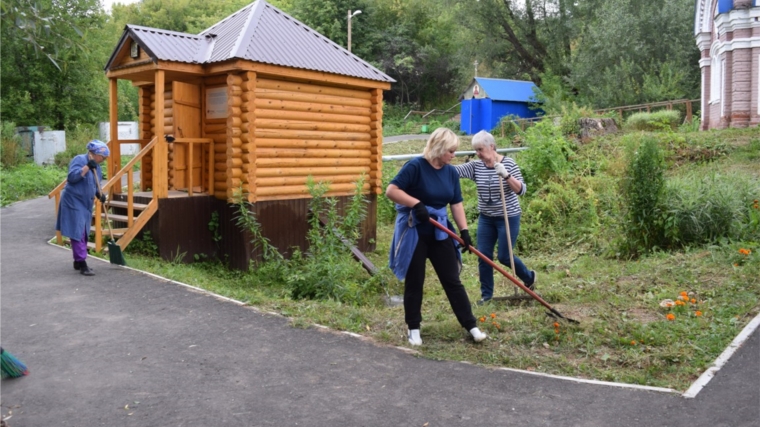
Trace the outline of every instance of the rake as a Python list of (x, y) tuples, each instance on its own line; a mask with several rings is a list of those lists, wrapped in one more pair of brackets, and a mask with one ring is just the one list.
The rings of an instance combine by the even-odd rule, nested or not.
[[(512, 272), (516, 272), (514, 262), (514, 258), (513, 249), (511, 241), (511, 233), (508, 221), (508, 212), (503, 183), (500, 183), (499, 187), (500, 187), (502, 206), (507, 238), (508, 247), (510, 259), (510, 264)], [(498, 300), (516, 301), (531, 300), (530, 296), (519, 293), (517, 288), (514, 288), (514, 293), (512, 296), (500, 297), (495, 297), (491, 299)]]
[[(534, 299), (540, 303), (549, 310), (546, 314), (551, 317), (565, 320), (571, 323), (579, 323), (577, 320), (571, 319), (564, 316), (550, 305), (537, 294), (521, 283), (502, 268), (496, 264), (490, 259), (484, 255), (474, 247), (470, 246), (468, 250), (475, 254), (481, 259), (503, 275), (517, 286), (523, 290)], [(458, 236), (446, 227), (431, 218), (429, 221), (437, 228), (447, 233), (451, 237), (464, 246), (464, 241)]]

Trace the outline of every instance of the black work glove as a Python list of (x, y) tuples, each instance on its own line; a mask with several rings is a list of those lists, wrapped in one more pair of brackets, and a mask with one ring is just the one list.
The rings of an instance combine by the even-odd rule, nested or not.
[(97, 163), (94, 159), (90, 159), (87, 164), (87, 165), (91, 171), (92, 169), (93, 171), (97, 169)]
[(105, 203), (107, 199), (105, 195), (101, 193), (97, 196), (101, 203)]
[(470, 251), (470, 247), (472, 246), (472, 242), (471, 238), (467, 229), (463, 229), (465, 230), (461, 230), (460, 236), (461, 238), (464, 242), (464, 246), (463, 251), (471, 252)]
[(418, 202), (413, 208), (414, 214), (417, 220), (421, 223), (425, 223), (429, 222), (430, 217), (426, 207), (422, 202)]

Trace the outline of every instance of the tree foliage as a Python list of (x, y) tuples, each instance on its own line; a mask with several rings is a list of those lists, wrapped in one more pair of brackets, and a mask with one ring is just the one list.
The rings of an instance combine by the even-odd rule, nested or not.
[[(692, 36), (693, 0), (665, 0), (658, 2), (623, 0), (272, 0), (268, 1), (340, 45), (347, 46), (347, 11), (363, 10), (352, 18), (352, 52), (397, 80), (384, 95), (385, 102), (417, 108), (450, 107), (475, 74), (474, 61), (478, 61), (478, 76), (532, 81), (540, 86), (547, 113), (575, 109), (572, 104), (597, 108), (681, 98), (697, 98), (699, 91), (698, 53)], [(115, 4), (110, 14), (103, 13), (99, 0), (9, 0), (2, 3), (2, 78), (0, 118), (23, 125), (39, 124), (61, 128), (108, 119), (108, 84), (103, 69), (127, 23), (197, 34), (248, 4), (251, 0), (146, 0), (128, 5)], [(119, 120), (133, 120), (137, 112), (137, 90), (127, 82), (119, 82)]]

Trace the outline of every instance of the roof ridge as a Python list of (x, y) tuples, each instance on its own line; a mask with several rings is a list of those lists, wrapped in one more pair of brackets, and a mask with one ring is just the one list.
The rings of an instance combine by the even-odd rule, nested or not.
[(171, 35), (184, 36), (190, 38), (197, 39), (195, 40), (200, 40), (200, 35), (189, 33), (181, 32), (170, 30), (162, 29), (151, 27), (143, 26), (132, 24), (126, 24), (127, 27), (134, 30), (151, 31), (162, 34)]
[(248, 13), (248, 16), (245, 23), (242, 28), (243, 31), (240, 32), (231, 51), (231, 56), (241, 58), (245, 57), (245, 52), (247, 49), (247, 43), (251, 38), (256, 29), (256, 21), (260, 21), (264, 8), (269, 4), (264, 0), (258, 0), (255, 2), (248, 5), (252, 8)]
[(212, 29), (220, 26), (226, 22), (230, 20), (246, 9), (249, 8), (263, 0), (256, 0), (255, 2), (247, 4), (240, 9), (230, 14), (223, 19), (215, 23), (209, 27), (199, 33), (198, 36), (204, 36)]

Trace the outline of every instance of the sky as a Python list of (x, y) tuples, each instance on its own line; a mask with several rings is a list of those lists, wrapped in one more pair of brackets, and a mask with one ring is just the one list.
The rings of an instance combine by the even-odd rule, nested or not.
[(138, 2), (140, 0), (101, 0), (104, 6), (104, 8), (106, 12), (110, 12), (112, 4), (117, 3), (126, 4), (130, 4)]

